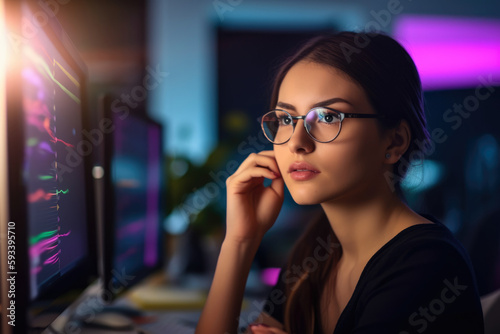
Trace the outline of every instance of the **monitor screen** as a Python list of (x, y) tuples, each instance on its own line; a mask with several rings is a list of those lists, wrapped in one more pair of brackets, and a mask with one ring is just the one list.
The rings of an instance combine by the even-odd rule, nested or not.
[(7, 275), (15, 280), (15, 290), (9, 285), (2, 289), (2, 305), (15, 305), (15, 317), (6, 318), (3, 314), (1, 320), (7, 322), (3, 332), (23, 333), (33, 329), (44, 329), (95, 277), (96, 271), (93, 234), (94, 212), (91, 204), (92, 188), (90, 180), (89, 145), (82, 136), (85, 120), (85, 99), (86, 69), (69, 39), (53, 16), (48, 16), (44, 25), (35, 25), (33, 21), (44, 9), (33, 2), (21, 1), (5, 7), (8, 41), (7, 55), (8, 59), (2, 115), (7, 143), (7, 159), (1, 159), (0, 164), (7, 164), (7, 181), (0, 186), (8, 189), (7, 200), (8, 216), (2, 219), (2, 233), (10, 227), (15, 236), (10, 249), (5, 250), (7, 259), (9, 252), (14, 260), (7, 264)]
[(37, 39), (25, 46), (22, 55), (22, 101), (23, 111), (26, 119), (25, 128), (24, 164), (23, 171), (27, 194), (27, 209), (30, 264), (30, 298), (34, 299), (56, 280), (74, 267), (83, 258), (88, 255), (86, 223), (89, 218), (85, 205), (85, 183), (84, 168), (78, 149), (82, 137), (81, 100), (81, 75), (74, 71), (46, 35), (40, 33)]
[(163, 257), (161, 219), (161, 202), (163, 180), (161, 167), (162, 163), (162, 129), (158, 124), (143, 116), (135, 114), (126, 114), (114, 113), (108, 108), (107, 116), (113, 120), (114, 130), (107, 138), (105, 148), (105, 185), (104, 224), (105, 228), (104, 241), (104, 271), (105, 285), (104, 298), (109, 301), (120, 292), (130, 287), (162, 265)]

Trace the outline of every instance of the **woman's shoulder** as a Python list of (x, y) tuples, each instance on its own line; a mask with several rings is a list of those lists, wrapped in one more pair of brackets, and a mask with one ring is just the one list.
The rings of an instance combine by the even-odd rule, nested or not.
[(443, 223), (433, 216), (428, 214), (421, 214), (422, 219), (416, 224), (410, 226), (402, 230), (392, 239), (380, 249), (381, 253), (388, 253), (393, 252), (397, 254), (406, 249), (413, 255), (417, 255), (417, 250), (430, 252), (435, 251), (439, 252), (445, 249), (454, 250), (460, 255), (466, 255), (466, 251), (461, 243)]
[(448, 269), (455, 271), (460, 268), (467, 272), (473, 271), (472, 266), (467, 252), (461, 243), (445, 225), (433, 216), (426, 214), (422, 214), (423, 220), (431, 223), (416, 224), (404, 229), (377, 251), (367, 264), (367, 267), (376, 272), (391, 270), (399, 270), (398, 266), (402, 266), (406, 268), (416, 266), (427, 272), (433, 270), (442, 271)]
[[(482, 327), (482, 312), (472, 266), (464, 248), (447, 227), (439, 221), (430, 219), (435, 224), (415, 224), (403, 230), (380, 249), (367, 263), (358, 283), (352, 303), (359, 321), (356, 325), (356, 317), (350, 319), (353, 325), (365, 328), (382, 328), (392, 326), (387, 332), (399, 332), (407, 327), (411, 332), (424, 330), (429, 326), (429, 333), (453, 332), (452, 328), (476, 334)], [(423, 312), (427, 310), (432, 313), (427, 319)]]

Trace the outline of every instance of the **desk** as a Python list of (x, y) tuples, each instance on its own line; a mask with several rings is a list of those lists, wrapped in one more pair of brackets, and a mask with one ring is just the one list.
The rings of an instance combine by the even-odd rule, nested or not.
[[(161, 275), (155, 275), (139, 285), (133, 288), (122, 297), (117, 300), (113, 305), (119, 307), (119, 306), (136, 308), (144, 312), (143, 316), (144, 323), (138, 325), (139, 328), (150, 334), (162, 333), (171, 334), (190, 334), (194, 333), (199, 318), (206, 298), (206, 292), (211, 283), (201, 278), (202, 283), (188, 284), (189, 287), (175, 287), (165, 282), (165, 277)], [(240, 327), (245, 328), (251, 323), (255, 321), (260, 313), (265, 296), (252, 296), (246, 295), (243, 305), (239, 321)]]

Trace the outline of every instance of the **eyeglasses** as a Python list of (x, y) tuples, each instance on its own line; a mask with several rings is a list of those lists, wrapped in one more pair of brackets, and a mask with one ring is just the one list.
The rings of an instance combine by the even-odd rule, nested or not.
[(312, 109), (304, 116), (291, 116), (286, 110), (276, 109), (267, 113), (262, 117), (261, 124), (262, 129), (267, 139), (274, 144), (279, 145), (288, 142), (293, 134), (297, 120), (302, 119), (306, 131), (311, 138), (316, 141), (322, 143), (327, 143), (336, 139), (340, 133), (342, 125), (342, 121), (346, 118), (385, 118), (385, 115), (373, 114), (345, 113), (326, 107), (317, 107)]

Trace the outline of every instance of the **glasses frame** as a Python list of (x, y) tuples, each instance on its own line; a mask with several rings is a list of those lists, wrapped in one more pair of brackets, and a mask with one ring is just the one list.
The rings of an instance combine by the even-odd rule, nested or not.
[[(329, 107), (316, 107), (309, 110), (306, 115), (300, 116), (293, 116), (285, 110), (281, 109), (274, 109), (265, 114), (261, 119), (261, 127), (263, 131), (265, 136), (272, 144), (277, 145), (282, 145), (286, 143), (290, 140), (294, 133), (297, 122), (293, 122), (293, 120), (303, 120), (303, 125), (306, 131), (310, 138), (317, 142), (322, 143), (328, 143), (333, 141), (339, 136), (342, 127), (342, 123), (345, 118), (358, 118), (362, 119), (373, 118), (382, 119), (387, 118), (386, 115), (374, 114), (350, 113), (345, 113)], [(339, 130), (337, 134), (333, 139), (326, 141), (322, 141), (318, 140), (312, 136), (307, 127), (305, 121), (310, 112), (317, 110), (318, 109), (326, 109), (338, 114), (340, 119)], [(268, 137), (264, 128), (264, 116), (270, 113), (276, 111), (280, 111), (285, 113), (292, 119), (293, 127), (292, 132), (289, 138), (285, 141), (281, 143), (275, 143)]]

